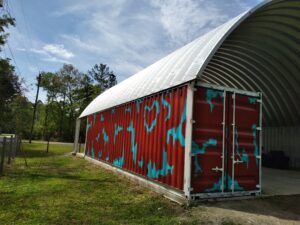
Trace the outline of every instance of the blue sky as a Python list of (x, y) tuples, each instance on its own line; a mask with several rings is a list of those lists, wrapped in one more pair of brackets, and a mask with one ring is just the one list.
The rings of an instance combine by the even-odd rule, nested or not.
[[(16, 18), (17, 26), (9, 29), (10, 35), (9, 44), (21, 75), (25, 80), (28, 91), (26, 95), (33, 102), (35, 90), (35, 78), (39, 71), (57, 71), (65, 63), (71, 63), (84, 73), (96, 63), (106, 63), (117, 74), (119, 82), (123, 80), (158, 60), (164, 56), (230, 19), (261, 2), (263, 0), (90, 0), (86, 1), (78, 0), (6, 0), (5, 8), (12, 16)], [(1, 54), (11, 58), (11, 54), (7, 45)], [(44, 93), (41, 93), (41, 99), (43, 99)]]

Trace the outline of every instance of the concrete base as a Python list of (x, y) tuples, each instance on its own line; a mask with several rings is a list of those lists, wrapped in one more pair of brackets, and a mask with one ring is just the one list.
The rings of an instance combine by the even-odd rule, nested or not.
[[(295, 195), (300, 194), (300, 171), (284, 170), (280, 170), (267, 168), (263, 168), (262, 173), (262, 196)], [(100, 166), (106, 169), (122, 175), (132, 180), (140, 185), (148, 188), (162, 195), (167, 198), (180, 204), (189, 204), (195, 201), (188, 201), (185, 197), (183, 192), (179, 192), (164, 186), (162, 184), (154, 182), (143, 177), (138, 175), (133, 174), (113, 166), (104, 162), (99, 161), (86, 156), (82, 153), (77, 153), (75, 157), (83, 158), (88, 161)], [(245, 195), (239, 196), (230, 196), (230, 198), (222, 198), (222, 197), (218, 199), (214, 198), (212, 199), (219, 200), (232, 200), (237, 199), (252, 198), (260, 193), (254, 193), (254, 196)], [(206, 197), (205, 199), (207, 200), (211, 199)], [(198, 201), (202, 199), (200, 198)]]
[(265, 196), (287, 195), (295, 195), (300, 194), (300, 171), (286, 170), (282, 170), (267, 168), (263, 168), (262, 173), (262, 194)]

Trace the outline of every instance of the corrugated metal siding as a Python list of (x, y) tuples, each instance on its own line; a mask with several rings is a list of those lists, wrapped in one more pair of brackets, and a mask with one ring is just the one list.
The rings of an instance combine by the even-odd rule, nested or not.
[(300, 167), (300, 127), (265, 127), (263, 133), (263, 142), (264, 152), (266, 153), (272, 150), (279, 150), (284, 151), (284, 152), (290, 159), (290, 167), (299, 169)]
[(127, 104), (90, 115), (88, 118), (88, 126), (86, 148), (86, 154), (91, 157), (111, 164), (133, 173), (141, 175), (149, 179), (155, 180), (181, 190), (183, 189), (185, 137), (186, 97), (188, 87), (184, 86), (149, 97), (143, 98)]

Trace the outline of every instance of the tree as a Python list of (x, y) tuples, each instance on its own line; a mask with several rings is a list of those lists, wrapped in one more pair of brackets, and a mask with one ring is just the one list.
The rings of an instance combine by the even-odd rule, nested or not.
[(82, 78), (80, 81), (80, 86), (75, 92), (75, 100), (77, 104), (77, 110), (78, 108), (80, 112), (84, 110), (91, 101), (98, 96), (98, 95), (101, 91), (100, 87), (97, 85), (93, 85), (93, 82), (91, 78), (86, 74), (85, 73), (82, 77)]
[[(64, 126), (67, 131), (67, 133), (71, 134), (72, 135), (74, 131), (74, 124), (76, 124), (72, 122), (74, 119), (74, 114), (76, 106), (75, 95), (76, 97), (76, 92), (79, 88), (80, 86), (80, 82), (83, 76), (83, 74), (79, 72), (80, 71), (71, 64), (64, 64), (63, 66), (58, 73), (57, 73), (60, 78), (62, 82), (62, 86), (61, 91), (62, 99), (61, 124), (59, 132), (59, 136), (63, 136), (63, 125), (65, 122), (64, 116), (68, 113), (68, 121), (67, 126)], [(66, 136), (70, 138), (70, 135)]]
[[(21, 94), (21, 83), (18, 76), (15, 73), (14, 67), (10, 63), (10, 58), (0, 58), (0, 128), (5, 126), (8, 121), (13, 118), (8, 115), (9, 108), (8, 107), (14, 98), (16, 96)], [(2, 50), (2, 46), (6, 43), (8, 37), (8, 33), (4, 30), (10, 26), (15, 26), (15, 20), (7, 15), (0, 15), (0, 51)]]
[(96, 82), (97, 82), (102, 91), (103, 91), (117, 84), (117, 82), (116, 75), (112, 72), (114, 71), (110, 71), (109, 67), (105, 64), (101, 64), (101, 62), (99, 65), (97, 64), (96, 63), (90, 71), (88, 71), (89, 76)]
[(42, 135), (45, 139), (49, 140), (50, 136), (52, 136), (54, 132), (60, 121), (57, 121), (56, 125), (57, 126), (53, 125), (52, 121), (49, 121), (49, 114), (53, 115), (55, 110), (54, 111), (53, 106), (54, 102), (56, 102), (59, 95), (62, 91), (63, 86), (62, 79), (57, 75), (59, 74), (48, 72), (42, 72), (41, 75), (41, 86), (47, 93), (47, 97), (44, 116), (44, 123)]
[(28, 101), (28, 100), (25, 96), (19, 95), (20, 96), (16, 96), (10, 104), (9, 108), (11, 109), (10, 112), (13, 118), (11, 121), (13, 130), (11, 132), (22, 135), (22, 137), (28, 137), (30, 133), (30, 129), (31, 119), (30, 120), (32, 114), (33, 108), (32, 103)]

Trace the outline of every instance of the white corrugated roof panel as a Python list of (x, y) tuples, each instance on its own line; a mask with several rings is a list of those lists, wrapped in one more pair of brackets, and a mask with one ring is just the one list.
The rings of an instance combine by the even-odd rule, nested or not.
[(89, 104), (80, 116), (80, 118), (133, 100), (179, 85), (192, 80), (196, 79), (198, 74), (203, 70), (211, 57), (231, 31), (246, 18), (250, 11), (248, 11), (241, 14), (233, 19), (177, 50), (132, 76), (113, 87), (102, 93)]

